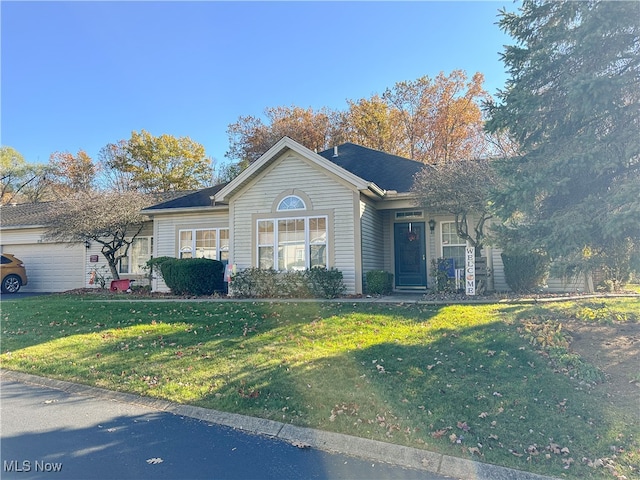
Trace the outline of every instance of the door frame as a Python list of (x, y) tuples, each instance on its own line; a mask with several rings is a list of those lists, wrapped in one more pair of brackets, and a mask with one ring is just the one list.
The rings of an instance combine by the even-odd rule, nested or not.
[[(396, 289), (419, 289), (423, 290), (427, 288), (427, 245), (426, 222), (422, 221), (414, 222), (410, 221), (393, 223), (394, 277), (394, 285)], [(403, 246), (409, 246), (409, 241), (413, 244), (411, 249), (403, 251)], [(407, 260), (415, 259), (415, 262), (408, 263)], [(418, 238), (412, 240), (412, 234)], [(402, 268), (407, 265), (410, 268)], [(411, 268), (412, 265), (418, 268)]]

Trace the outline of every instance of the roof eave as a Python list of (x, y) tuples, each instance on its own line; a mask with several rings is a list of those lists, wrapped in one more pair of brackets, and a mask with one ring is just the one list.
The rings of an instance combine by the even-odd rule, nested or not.
[(228, 210), (229, 206), (225, 204), (221, 205), (211, 206), (202, 206), (182, 207), (174, 208), (152, 209), (144, 209), (139, 212), (142, 214), (151, 217), (158, 214), (185, 213), (196, 212), (202, 212), (221, 211)]
[(25, 225), (16, 225), (0, 226), (0, 230), (10, 230), (27, 229), (46, 228), (47, 226), (48, 225), (40, 224), (29, 224)]
[(368, 197), (376, 199), (383, 198), (387, 195), (387, 191), (381, 188), (371, 181), (364, 189), (359, 190)]

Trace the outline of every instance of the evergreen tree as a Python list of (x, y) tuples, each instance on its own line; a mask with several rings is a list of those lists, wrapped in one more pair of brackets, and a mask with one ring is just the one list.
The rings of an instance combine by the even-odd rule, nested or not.
[(640, 8), (639, 2), (559, 1), (525, 0), (517, 13), (501, 12), (500, 27), (515, 39), (516, 44), (505, 48), (502, 58), (511, 77), (504, 90), (498, 93), (498, 103), (489, 105), (488, 131), (494, 133), (506, 131), (520, 144), (522, 154), (498, 162), (501, 178), (500, 187), (493, 199), (499, 215), (505, 220), (503, 243), (517, 244), (526, 249), (547, 251), (552, 257), (592, 266), (595, 260), (616, 257), (619, 245), (631, 241), (635, 246), (631, 251), (637, 254), (640, 241)]

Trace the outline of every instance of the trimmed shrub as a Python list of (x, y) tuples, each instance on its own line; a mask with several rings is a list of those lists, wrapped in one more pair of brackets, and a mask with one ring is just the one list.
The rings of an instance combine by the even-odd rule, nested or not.
[(149, 276), (152, 277), (154, 273), (162, 277), (161, 267), (164, 262), (177, 260), (176, 258), (167, 256), (162, 256), (160, 257), (152, 258), (146, 262), (146, 266), (149, 270)]
[(548, 275), (550, 262), (547, 256), (539, 253), (519, 254), (508, 255), (503, 252), (501, 255), (504, 267), (505, 279), (511, 290), (517, 293), (526, 293), (534, 291), (542, 287)]
[(344, 294), (346, 287), (343, 281), (343, 276), (342, 272), (334, 268), (328, 269), (329, 270), (319, 267), (315, 267), (305, 272), (310, 285), (311, 291), (314, 297), (331, 298), (336, 298)]
[(217, 291), (224, 291), (224, 264), (220, 261), (202, 258), (194, 259), (169, 259), (160, 263), (160, 267), (163, 278), (166, 284), (174, 294), (181, 295), (211, 295)]
[(313, 297), (307, 271), (287, 271), (279, 274), (277, 278), (278, 291), (276, 295), (278, 297), (293, 298), (309, 298)]
[(334, 298), (341, 295), (345, 290), (342, 273), (335, 269), (328, 270), (317, 267), (310, 270), (300, 271), (278, 272), (273, 269), (248, 268), (237, 273), (233, 276), (230, 287), (233, 296), (243, 298), (311, 298), (315, 297)]
[(230, 289), (234, 297), (249, 298), (268, 298), (275, 297), (278, 289), (276, 278), (278, 273), (275, 269), (269, 269), (247, 268), (233, 275), (230, 285)]
[(367, 293), (375, 295), (382, 295), (391, 294), (393, 287), (393, 281), (394, 275), (388, 272), (381, 270), (376, 270), (374, 271), (370, 271), (366, 273), (366, 281)]

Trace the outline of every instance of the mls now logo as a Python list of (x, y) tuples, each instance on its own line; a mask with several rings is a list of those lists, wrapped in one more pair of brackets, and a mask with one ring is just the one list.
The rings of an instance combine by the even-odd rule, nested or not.
[(45, 472), (49, 473), (62, 471), (63, 464), (56, 462), (56, 463), (40, 461), (31, 462), (30, 460), (22, 460), (24, 461), (14, 460), (9, 461), (5, 460), (3, 462), (3, 472), (14, 472), (18, 473), (35, 471), (36, 472)]

